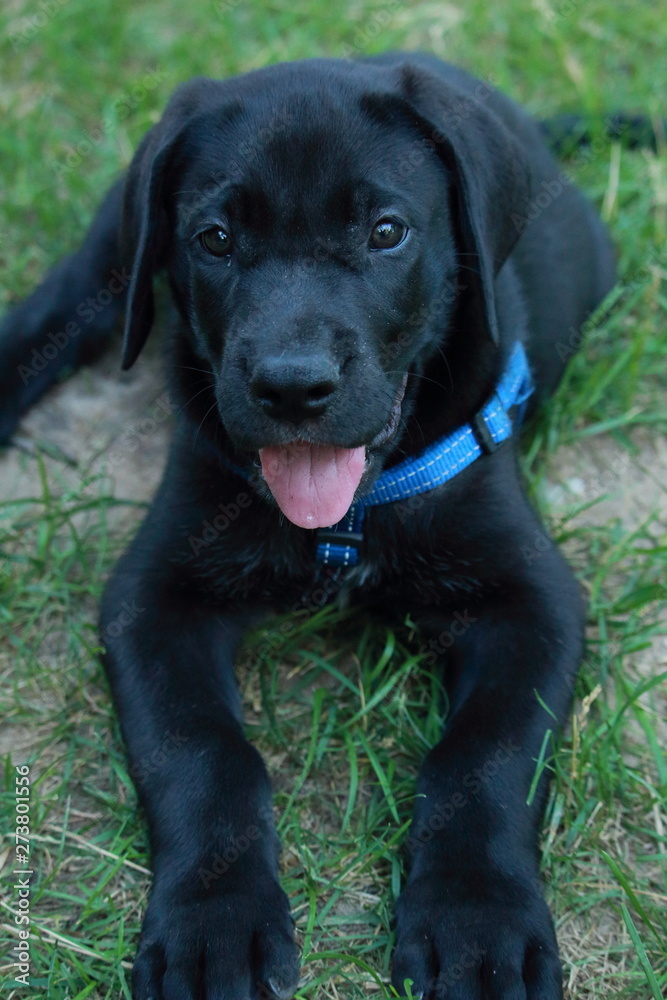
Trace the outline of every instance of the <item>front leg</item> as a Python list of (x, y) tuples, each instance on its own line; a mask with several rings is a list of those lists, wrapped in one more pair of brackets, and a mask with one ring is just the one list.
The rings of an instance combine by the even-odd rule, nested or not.
[(132, 773), (148, 818), (154, 880), (133, 972), (134, 1000), (192, 1000), (203, 995), (212, 1000), (248, 1000), (260, 996), (291, 997), (298, 980), (298, 958), (288, 900), (278, 882), (278, 839), (274, 828), (269, 777), (259, 754), (244, 738), (232, 661), (243, 630), (239, 611), (218, 612), (191, 597), (187, 586), (178, 586), (172, 569), (154, 552), (155, 566), (147, 565), (148, 539), (155, 526), (145, 526), (106, 589), (101, 629), (107, 652), (105, 661), (130, 758)]
[[(413, 980), (412, 995), (460, 1000), (556, 1000), (562, 996), (562, 977), (552, 919), (540, 890), (538, 840), (547, 781), (542, 780), (530, 796), (545, 732), (558, 725), (540, 703), (540, 699), (562, 723), (569, 707), (573, 678), (582, 654), (583, 610), (577, 584), (557, 551), (550, 547), (531, 568), (519, 557), (507, 577), (488, 590), (486, 597), (456, 617), (434, 613), (426, 616), (431, 636), (455, 635), (447, 665), (453, 676), (452, 707), (443, 738), (426, 759), (420, 775), (414, 819), (408, 843), (411, 859), (410, 874), (397, 906), (397, 945), (392, 976), (401, 995), (406, 977)], [(517, 537), (499, 540), (500, 552), (521, 552)]]

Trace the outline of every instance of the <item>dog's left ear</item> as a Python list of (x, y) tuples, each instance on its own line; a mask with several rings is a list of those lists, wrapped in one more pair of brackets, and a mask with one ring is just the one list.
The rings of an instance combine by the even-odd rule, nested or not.
[(437, 151), (453, 179), (455, 208), (465, 270), (460, 282), (466, 285), (473, 305), (492, 341), (497, 343), (499, 338), (494, 291), (494, 279), (519, 237), (521, 227), (515, 223), (524, 213), (530, 194), (529, 152), (488, 105), (494, 89), (482, 82), (472, 91), (460, 90), (434, 74), (410, 63), (400, 67), (397, 92), (412, 112), (412, 122), (418, 126), (428, 144)]

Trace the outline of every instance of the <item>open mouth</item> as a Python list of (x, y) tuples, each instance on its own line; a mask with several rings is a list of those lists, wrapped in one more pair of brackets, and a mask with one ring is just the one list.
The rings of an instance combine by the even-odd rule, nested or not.
[(286, 445), (264, 447), (259, 452), (262, 474), (267, 485), (283, 514), (292, 522), (300, 527), (314, 529), (331, 526), (343, 518), (351, 506), (364, 474), (368, 468), (374, 452), (393, 438), (399, 426), (402, 403), (408, 379), (407, 373), (401, 381), (387, 425), (367, 444), (352, 449), (324, 444), (314, 444), (297, 440)]

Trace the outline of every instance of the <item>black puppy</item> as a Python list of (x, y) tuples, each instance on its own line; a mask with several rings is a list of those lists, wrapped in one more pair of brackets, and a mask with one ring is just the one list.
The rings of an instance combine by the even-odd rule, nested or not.
[[(54, 269), (37, 292), (6, 318), (0, 332), (5, 440), (23, 411), (64, 368), (79, 365), (104, 346), (119, 312), (125, 307), (124, 368), (136, 361), (153, 323), (152, 276), (166, 268), (176, 313), (169, 340), (172, 386), (179, 413), (165, 477), (148, 516), (107, 586), (102, 614), (106, 666), (149, 824), (155, 877), (132, 981), (135, 998), (245, 1000), (265, 990), (289, 998), (297, 985), (299, 965), (288, 901), (278, 882), (278, 849), (267, 769), (244, 735), (233, 663), (245, 626), (260, 611), (296, 602), (316, 584), (403, 616), (408, 608), (432, 640), (463, 620), (446, 662), (451, 708), (444, 737), (424, 762), (410, 840), (412, 863), (398, 906), (393, 980), (400, 993), (411, 978), (413, 994), (467, 998), (555, 1000), (563, 993), (554, 929), (539, 887), (538, 833), (546, 782), (526, 805), (545, 731), (566, 716), (582, 647), (583, 609), (578, 586), (555, 547), (526, 560), (541, 525), (521, 487), (515, 454), (520, 411), (552, 391), (563, 372), (562, 350), (614, 282), (613, 254), (601, 223), (552, 159), (535, 124), (494, 89), (429, 56), (400, 54), (356, 62), (317, 60), (274, 66), (223, 82), (200, 78), (181, 87), (137, 151), (125, 181), (110, 192), (81, 249)], [(83, 302), (112, 281), (130, 286), (73, 336)], [(62, 333), (60, 354), (41, 374), (30, 369), (31, 351), (43, 345), (48, 331)], [(172, 732), (186, 739), (150, 776), (138, 766)], [(237, 517), (205, 547), (194, 545), (206, 522), (234, 503)], [(242, 836), (250, 847), (214, 881), (201, 875)], [(146, 609), (130, 630), (108, 629), (125, 601)], [(481, 784), (469, 776), (502, 753), (496, 776)]]

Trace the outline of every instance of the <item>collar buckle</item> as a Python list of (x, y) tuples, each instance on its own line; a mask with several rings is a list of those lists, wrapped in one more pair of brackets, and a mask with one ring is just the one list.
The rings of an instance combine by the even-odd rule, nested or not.
[(330, 528), (317, 529), (317, 544), (325, 544), (345, 545), (354, 548), (358, 551), (363, 543), (364, 537), (362, 533), (350, 532), (344, 530), (336, 531)]
[(364, 535), (360, 532), (355, 532), (344, 530), (334, 530), (330, 528), (323, 528), (317, 530), (316, 537), (317, 544), (316, 551), (316, 558), (317, 562), (324, 565), (345, 567), (357, 565), (361, 560)]
[(480, 410), (471, 418), (470, 423), (475, 439), (481, 450), (485, 454), (489, 455), (497, 451), (499, 444), (494, 438), (490, 429), (483, 411)]

